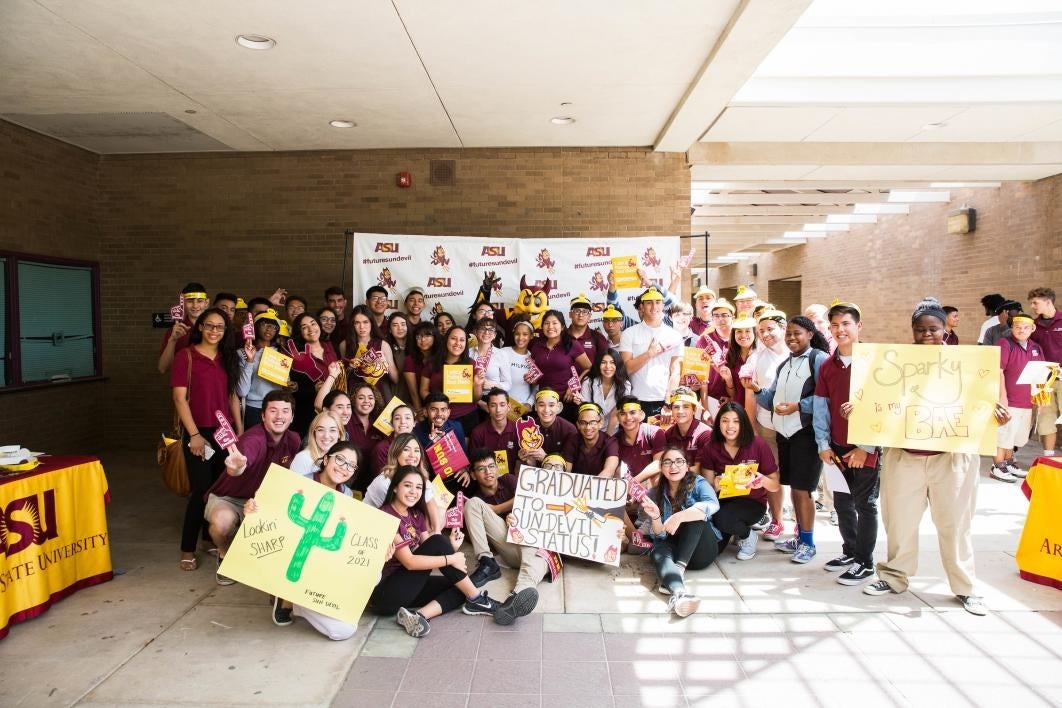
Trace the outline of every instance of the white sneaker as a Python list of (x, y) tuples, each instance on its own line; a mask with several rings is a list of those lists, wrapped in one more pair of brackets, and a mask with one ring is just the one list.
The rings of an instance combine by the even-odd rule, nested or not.
[(1006, 471), (1017, 478), (1023, 479), (1028, 476), (1028, 471), (1021, 468), (1014, 464), (1013, 460), (1008, 460), (1005, 464)]
[(989, 475), (994, 479), (1005, 482), (1012, 483), (1017, 481), (1017, 477), (1008, 471), (1005, 467), (1001, 467), (994, 464), (990, 467)]
[(759, 536), (758, 531), (750, 530), (749, 535), (744, 539), (739, 542), (739, 546), (736, 557), (740, 561), (745, 561), (753, 559), (757, 552), (757, 547)]
[(683, 618), (695, 613), (699, 609), (700, 599), (685, 591), (683, 591), (678, 594), (673, 596), (669, 599), (668, 606), (669, 611), (673, 612), (678, 616)]

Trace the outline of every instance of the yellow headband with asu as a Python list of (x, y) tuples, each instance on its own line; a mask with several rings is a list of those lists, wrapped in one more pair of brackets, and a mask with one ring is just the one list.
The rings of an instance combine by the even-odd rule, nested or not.
[(643, 411), (641, 404), (638, 402), (626, 402), (621, 407), (621, 411), (625, 412), (634, 411)]
[(191, 292), (189, 293), (183, 293), (182, 295), (183, 299), (189, 300), (190, 299), (209, 299), (207, 293), (203, 292)]
[(1035, 325), (1035, 321), (1030, 317), (1023, 314), (1012, 316), (1011, 321), (1012, 324), (1020, 321), (1024, 321), (1031, 325)]
[(695, 407), (700, 406), (698, 399), (693, 395), (689, 393), (676, 393), (671, 398), (669, 402), (671, 404), (678, 402), (686, 402)]
[(561, 400), (559, 393), (553, 390), (549, 389), (544, 389), (537, 392), (535, 398), (536, 402), (545, 398), (548, 398), (558, 402)]

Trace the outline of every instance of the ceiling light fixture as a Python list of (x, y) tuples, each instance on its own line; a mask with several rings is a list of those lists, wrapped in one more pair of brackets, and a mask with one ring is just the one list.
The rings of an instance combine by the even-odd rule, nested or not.
[(242, 47), (253, 50), (268, 50), (276, 47), (276, 41), (271, 38), (254, 34), (241, 34), (236, 37), (236, 43)]
[(555, 125), (569, 125), (575, 122), (575, 118), (568, 116), (555, 116), (550, 119), (550, 122)]
[(936, 130), (947, 126), (947, 122), (930, 122), (922, 126), (922, 131)]
[(330, 126), (336, 128), (351, 128), (356, 126), (356, 123), (354, 121), (346, 120), (331, 120), (329, 123)]

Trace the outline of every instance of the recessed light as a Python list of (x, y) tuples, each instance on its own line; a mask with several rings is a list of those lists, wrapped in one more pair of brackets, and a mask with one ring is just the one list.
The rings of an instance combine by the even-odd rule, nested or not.
[(567, 107), (573, 105), (571, 104), (573, 103), (565, 101), (567, 102), (561, 102), (559, 105), (562, 107)]
[(555, 125), (569, 125), (575, 123), (575, 118), (568, 116), (555, 116), (550, 119), (550, 122)]
[(932, 122), (926, 124), (922, 126), (922, 130), (935, 130), (946, 126), (948, 124), (945, 122)]
[(187, 114), (193, 115), (197, 113), (197, 111), (193, 109), (186, 109), (184, 112)]
[(351, 128), (356, 126), (356, 123), (354, 121), (346, 120), (333, 120), (328, 124), (335, 128)]
[(259, 35), (251, 34), (241, 34), (236, 36), (236, 43), (242, 47), (253, 50), (268, 50), (276, 47), (276, 41), (271, 38)]

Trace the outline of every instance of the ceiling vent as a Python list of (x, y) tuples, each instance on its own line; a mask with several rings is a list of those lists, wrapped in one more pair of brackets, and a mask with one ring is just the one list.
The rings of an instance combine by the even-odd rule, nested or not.
[(455, 160), (430, 160), (430, 184), (434, 186), (454, 186), (456, 178)]

